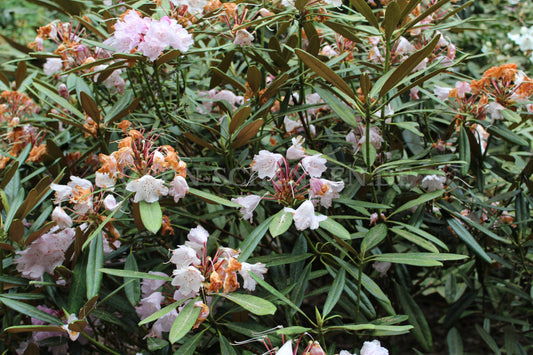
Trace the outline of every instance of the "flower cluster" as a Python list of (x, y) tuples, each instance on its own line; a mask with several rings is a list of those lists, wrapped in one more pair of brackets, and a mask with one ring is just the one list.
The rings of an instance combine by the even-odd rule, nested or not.
[(117, 51), (126, 53), (139, 52), (146, 56), (152, 61), (156, 60), (166, 48), (170, 47), (179, 50), (183, 53), (187, 52), (190, 47), (194, 42), (192, 35), (175, 20), (165, 16), (158, 21), (149, 17), (142, 17), (137, 11), (129, 10), (122, 15), (120, 20), (115, 23), (113, 36), (103, 42), (112, 47)]
[[(315, 215), (315, 206), (320, 205), (326, 208), (331, 207), (333, 199), (337, 198), (344, 187), (344, 181), (331, 181), (320, 177), (327, 170), (326, 159), (319, 154), (307, 155), (303, 147), (304, 139), (300, 136), (292, 138), (292, 146), (288, 148), (285, 158), (280, 154), (270, 152), (262, 149), (254, 158), (250, 169), (256, 173), (260, 179), (268, 178), (272, 184), (273, 190), (262, 197), (258, 195), (243, 196), (231, 199), (242, 206), (241, 211), (243, 218), (252, 222), (253, 212), (258, 205), (261, 199), (273, 200), (285, 206), (285, 211), (293, 214), (295, 225), (298, 230), (311, 229), (317, 229), (320, 221), (327, 219), (325, 215)], [(299, 160), (295, 166), (290, 167), (289, 160)], [(297, 209), (290, 208), (290, 206), (300, 205)]]
[[(144, 280), (142, 286), (142, 298), (136, 310), (141, 320), (161, 309), (161, 305), (166, 303), (166, 299), (162, 292), (157, 290), (164, 286), (163, 291), (174, 291), (166, 298), (178, 301), (198, 296), (221, 292), (227, 293), (236, 291), (240, 286), (237, 276), (237, 272), (243, 279), (242, 287), (250, 291), (254, 291), (257, 284), (248, 272), (252, 272), (262, 279), (267, 271), (265, 265), (261, 263), (251, 264), (238, 261), (239, 252), (229, 248), (219, 248), (212, 259), (207, 255), (206, 246), (209, 234), (201, 225), (191, 229), (187, 236), (188, 241), (173, 250), (170, 262), (176, 267), (173, 271), (171, 285), (167, 285), (165, 281), (155, 280)], [(180, 309), (171, 311), (157, 320), (151, 328), (150, 336), (161, 337), (163, 332), (168, 332), (179, 312), (186, 303)], [(202, 309), (194, 328), (198, 327), (209, 314), (209, 306), (199, 300), (194, 305)], [(150, 272), (157, 275), (166, 276), (166, 274), (158, 272)]]
[(518, 45), (521, 51), (525, 54), (530, 56), (530, 59), (533, 63), (533, 26), (528, 28), (529, 27), (522, 26), (519, 31), (514, 31), (508, 34), (508, 38)]

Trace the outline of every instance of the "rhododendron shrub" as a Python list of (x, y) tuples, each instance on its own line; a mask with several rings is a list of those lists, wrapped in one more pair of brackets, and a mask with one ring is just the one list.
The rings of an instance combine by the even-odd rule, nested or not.
[(24, 54), (0, 66), (0, 285), (1, 351), (7, 353), (216, 354), (291, 354), (518, 353), (531, 350), (531, 227), (533, 79), (527, 65), (530, 55), (528, 5), (509, 2), (508, 7), (519, 10), (520, 28), (503, 36), (526, 59), (518, 62), (470, 57), (472, 42), (464, 39), (478, 34), (465, 16), (479, 4), (432, 0), (332, 1), (120, 1), (68, 2), (54, 0), (34, 2), (53, 10), (46, 23), (36, 23), (28, 45), (11, 38), (8, 43)]

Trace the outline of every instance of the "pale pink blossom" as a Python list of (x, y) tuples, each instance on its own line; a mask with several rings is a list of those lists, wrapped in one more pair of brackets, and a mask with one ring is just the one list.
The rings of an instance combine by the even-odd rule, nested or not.
[(464, 98), (466, 93), (470, 93), (471, 92), (471, 88), (469, 83), (467, 82), (458, 82), (460, 81), (456, 82), (455, 87), (457, 90), (457, 97), (462, 98)]
[(170, 0), (173, 4), (177, 6), (186, 5), (188, 6), (188, 12), (192, 14), (195, 14), (199, 12), (202, 12), (203, 10), (206, 6), (208, 2), (208, 0)]
[(400, 37), (397, 43), (396, 50), (394, 51), (398, 54), (403, 55), (407, 55), (416, 51), (416, 48), (404, 37)]
[(159, 200), (159, 196), (164, 195), (162, 196), (169, 194), (169, 189), (164, 185), (164, 181), (160, 179), (157, 179), (150, 175), (145, 175), (138, 179), (129, 182), (126, 186), (126, 190), (131, 192), (135, 192), (134, 201), (136, 203), (142, 200), (148, 203), (152, 203)]
[(446, 100), (449, 96), (450, 92), (451, 92), (452, 88), (446, 87), (442, 87), (435, 85), (434, 92), (438, 99), (442, 101)]
[(421, 187), (427, 190), (427, 192), (432, 192), (444, 188), (444, 184), (446, 181), (446, 177), (444, 176), (432, 175), (428, 175), (423, 178), (421, 183)]
[[(143, 279), (141, 285), (141, 290), (143, 297), (147, 297), (147, 296), (152, 294), (153, 293), (163, 285), (166, 281), (162, 280), (148, 279)], [(152, 271), (147, 272), (150, 274), (161, 276), (168, 276), (168, 275), (162, 272)]]
[(326, 44), (321, 50), (319, 54), (322, 55), (326, 56), (330, 58), (335, 56), (338, 55), (338, 52), (333, 49), (329, 44)]
[(55, 268), (63, 263), (65, 256), (65, 252), (74, 239), (75, 233), (74, 228), (67, 228), (59, 231), (52, 229), (53, 232), (44, 234), (27, 247), (25, 250), (16, 252), (20, 256), (12, 261), (16, 264), (17, 269), (24, 277), (36, 280), (40, 280), (45, 272), (52, 274)]
[(248, 220), (251, 223), (253, 223), (253, 212), (260, 202), (263, 197), (256, 195), (249, 195), (245, 196), (241, 196), (236, 198), (232, 198), (231, 201), (241, 205), (242, 207), (240, 210), (244, 220)]
[(250, 46), (254, 38), (253, 34), (249, 33), (246, 29), (239, 29), (235, 34), (235, 38), (233, 43), (241, 47)]
[(310, 199), (318, 198), (319, 202), (323, 207), (328, 208), (332, 206), (332, 200), (339, 197), (339, 193), (344, 189), (344, 181), (338, 181), (336, 182), (325, 179), (317, 178), (310, 178), (310, 188), (309, 195)]
[(63, 185), (52, 183), (50, 186), (51, 189), (55, 191), (55, 198), (54, 203), (58, 203), (69, 200), (73, 190), (71, 186)]
[(491, 102), (485, 106), (487, 113), (490, 114), (493, 120), (500, 120), (504, 118), (504, 117), (501, 112), (501, 111), (505, 109), (506, 108), (497, 102)]
[(302, 230), (309, 229), (313, 230), (319, 228), (319, 222), (326, 220), (328, 218), (325, 216), (320, 214), (315, 216), (314, 204), (310, 201), (306, 199), (295, 211), (294, 209), (285, 207), (283, 211), (293, 213), (293, 219), (297, 230)]
[(53, 221), (57, 222), (57, 225), (61, 228), (71, 228), (73, 223), (71, 218), (60, 206), (56, 206), (53, 211), (51, 217)]
[(158, 319), (153, 325), (149, 334), (150, 337), (162, 338), (162, 333), (170, 331), (173, 324), (178, 315), (177, 309), (174, 309)]
[(305, 148), (302, 146), (305, 141), (305, 140), (302, 136), (299, 136), (292, 138), (292, 145), (287, 150), (286, 157), (291, 160), (296, 159), (301, 159), (305, 157)]
[(181, 198), (185, 197), (188, 192), (189, 192), (189, 188), (187, 182), (185, 178), (177, 174), (171, 182), (170, 185), (171, 186), (168, 194), (173, 197), (174, 197), (174, 201), (177, 203)]
[(256, 281), (250, 276), (249, 272), (253, 272), (257, 276), (262, 279), (264, 279), (264, 274), (268, 271), (264, 263), (259, 263), (251, 264), (244, 262), (241, 263), (241, 268), (238, 272), (242, 277), (244, 282), (242, 287), (250, 291), (254, 291), (256, 286)]
[(199, 265), (201, 261), (198, 257), (196, 251), (190, 247), (185, 245), (181, 245), (177, 247), (179, 248), (174, 249), (170, 261), (179, 269), (187, 267), (191, 265)]
[(419, 91), (418, 87), (415, 87), (410, 89), (410, 97), (412, 100), (416, 100), (420, 99), (419, 95)]
[(63, 67), (63, 60), (60, 58), (48, 58), (43, 66), (43, 70), (45, 75), (52, 75), (61, 71), (62, 71)]
[(102, 173), (100, 172), (96, 172), (95, 175), (95, 184), (97, 187), (104, 188), (109, 188), (113, 187), (116, 183), (116, 175), (114, 176), (106, 172)]
[(360, 355), (388, 355), (389, 353), (387, 349), (381, 346), (380, 342), (378, 340), (374, 340), (371, 342), (365, 341), (362, 348), (361, 347)]
[(161, 292), (154, 292), (145, 297), (140, 301), (139, 306), (135, 307), (136, 312), (141, 320), (146, 318), (161, 309), (161, 303), (163, 302), (164, 298)]
[(117, 21), (114, 26), (115, 30), (112, 37), (103, 42), (121, 52), (129, 53), (137, 47), (142, 40), (142, 36), (148, 29), (149, 24), (148, 19), (142, 18), (137, 11), (129, 9), (121, 21)]
[(301, 163), (306, 172), (312, 177), (320, 177), (325, 170), (327, 169), (326, 164), (327, 160), (320, 155), (322, 154), (316, 154), (312, 156), (307, 156), (302, 159)]
[(202, 246), (207, 242), (209, 236), (209, 232), (204, 228), (202, 226), (198, 225), (197, 227), (191, 229), (188, 234), (187, 237), (191, 242), (198, 244)]
[(171, 283), (174, 286), (179, 286), (181, 294), (188, 294), (192, 292), (197, 294), (199, 291), (203, 281), (205, 281), (205, 278), (197, 268), (193, 266), (189, 266), (186, 268), (176, 269), (172, 272), (174, 277)]
[(109, 211), (112, 211), (116, 209), (118, 205), (114, 196), (110, 194), (108, 194), (104, 199), (103, 204), (105, 209)]
[(275, 176), (280, 164), (283, 160), (283, 156), (279, 154), (273, 153), (266, 150), (261, 150), (256, 156), (255, 154), (252, 165), (251, 170), (258, 173), (258, 177), (262, 179), (266, 177), (271, 178)]

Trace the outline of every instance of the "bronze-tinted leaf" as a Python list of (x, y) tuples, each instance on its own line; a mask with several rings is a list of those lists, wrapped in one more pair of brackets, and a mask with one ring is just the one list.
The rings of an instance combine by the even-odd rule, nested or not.
[(140, 102), (140, 97), (133, 99), (132, 103), (112, 117), (110, 118), (108, 122), (111, 123), (115, 122), (133, 112)]
[(160, 56), (156, 61), (156, 65), (158, 66), (168, 62), (174, 59), (180, 55), (181, 51), (180, 51), (176, 49), (175, 50), (171, 50)]
[(20, 162), (16, 161), (12, 163), (7, 168), (3, 169), (0, 173), (0, 189), (4, 189), (10, 181), (16, 172), (19, 166), (19, 163)]
[(13, 252), (15, 250), (13, 246), (9, 244), (5, 243), (0, 243), (0, 249), (9, 251)]
[(8, 231), (8, 233), (10, 240), (14, 242), (19, 243), (23, 240), (24, 234), (24, 226), (22, 220), (18, 219), (14, 219), (12, 222)]
[(350, 27), (347, 25), (338, 23), (331, 21), (327, 20), (324, 24), (340, 35), (349, 40), (353, 42), (359, 42), (359, 38), (354, 34), (358, 32), (356, 28), (352, 27)]
[(209, 149), (214, 150), (214, 146), (211, 144), (201, 139), (193, 134), (189, 132), (185, 132), (184, 135), (187, 138), (197, 144), (201, 146)]
[(15, 90), (19, 89), (26, 76), (27, 72), (27, 66), (25, 61), (20, 61), (17, 66), (17, 68), (15, 74)]
[(299, 49), (296, 49), (295, 51), (298, 57), (309, 67), (317, 74), (349, 96), (349, 97), (354, 98), (355, 94), (346, 82), (337, 74), (325, 64), (315, 57), (306, 52)]
[(251, 112), (251, 107), (249, 106), (241, 106), (238, 111), (234, 114), (231, 120), (229, 127), (229, 133), (231, 134), (242, 125), (243, 122), (250, 116)]
[(50, 177), (43, 177), (37, 184), (33, 189), (32, 188), (24, 201), (15, 214), (15, 218), (24, 219), (31, 211), (36, 205), (46, 194), (50, 192)]
[(220, 80), (220, 84), (225, 83), (227, 83), (231, 85), (236, 89), (242, 92), (246, 92), (246, 90), (244, 86), (232, 77), (228, 75), (219, 69), (215, 67), (211, 67), (210, 69), (213, 75), (214, 76), (218, 77)]
[[(229, 54), (228, 52), (217, 67), (221, 72), (225, 73), (229, 68), (232, 62), (234, 55), (235, 51), (230, 51)], [(210, 89), (212, 89), (219, 85), (223, 82), (222, 78), (213, 74), (211, 78), (210, 85)]]
[(99, 125), (100, 119), (100, 111), (96, 103), (89, 95), (82, 91), (81, 93), (80, 91), (80, 97), (81, 105), (82, 107), (89, 116), (95, 121), (97, 125)]
[(22, 44), (17, 43), (17, 42), (10, 38), (0, 34), (0, 38), (1, 37), (13, 48), (25, 54), (32, 52), (32, 50), (26, 46)]
[(374, 27), (379, 29), (379, 24), (376, 17), (369, 6), (365, 0), (350, 0), (350, 1), (353, 6), (360, 14), (364, 16), (367, 21)]
[(383, 21), (382, 26), (384, 28), (385, 36), (385, 40), (387, 41), (390, 39), (400, 20), (400, 9), (397, 3), (393, 1), (388, 4), (386, 8), (385, 17)]
[(260, 70), (255, 66), (253, 65), (248, 68), (247, 75), (247, 81), (250, 87), (250, 88), (254, 94), (259, 91), (259, 90), (261, 86), (262, 76)]
[(291, 76), (287, 74), (283, 74), (283, 75), (277, 77), (268, 87), (263, 93), (261, 96), (261, 100), (267, 100), (277, 94), (277, 93), (279, 89), (290, 77)]
[(132, 203), (132, 212), (134, 219), (134, 223), (139, 232), (142, 232), (145, 228), (144, 229), (144, 225), (142, 222), (142, 217), (141, 219), (139, 204), (137, 203)]
[(87, 302), (80, 310), (78, 317), (80, 319), (82, 319), (89, 315), (96, 307), (95, 306), (99, 296), (94, 296), (94, 297), (87, 301)]
[(39, 230), (32, 232), (24, 242), (26, 246), (27, 245), (31, 244), (32, 242), (36, 240), (41, 236), (46, 233), (53, 227), (57, 224), (55, 221), (50, 221), (45, 224)]
[(11, 85), (8, 78), (7, 77), (1, 70), (0, 73), (0, 81), (2, 81), (8, 89), (9, 87), (10, 89), (10, 85)]
[(250, 123), (244, 127), (242, 129), (237, 136), (233, 141), (231, 147), (234, 148), (244, 145), (251, 139), (255, 137), (260, 128), (263, 124), (263, 119), (258, 120)]

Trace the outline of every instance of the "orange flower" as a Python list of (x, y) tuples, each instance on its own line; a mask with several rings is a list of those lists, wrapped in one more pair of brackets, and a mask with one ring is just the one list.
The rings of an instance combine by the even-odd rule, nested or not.
[(209, 313), (210, 313), (209, 308), (207, 305), (200, 301), (198, 301), (194, 303), (195, 307), (200, 307), (201, 309), (200, 313), (193, 327), (193, 329), (194, 329), (198, 328), (201, 323), (208, 317)]
[(122, 130), (125, 135), (128, 129), (132, 124), (130, 121), (126, 120), (122, 120), (117, 126), (118, 128)]
[(27, 159), (27, 161), (32, 162), (39, 162), (43, 154), (47, 152), (47, 148), (46, 144), (42, 144), (40, 145), (34, 145), (31, 150)]
[(215, 271), (213, 271), (210, 275), (209, 279), (210, 283), (209, 282), (208, 292), (218, 292), (220, 288), (222, 288), (223, 285), (222, 282), (220, 275)]
[(163, 215), (162, 220), (162, 224), (161, 235), (165, 236), (168, 232), (168, 235), (174, 235), (175, 233), (173, 228), (171, 225), (169, 217), (165, 215)]

